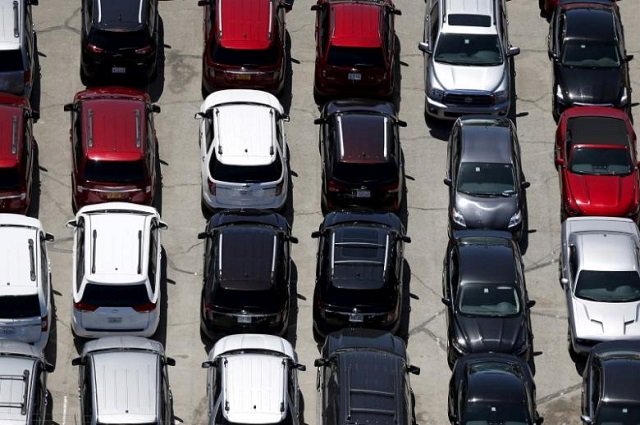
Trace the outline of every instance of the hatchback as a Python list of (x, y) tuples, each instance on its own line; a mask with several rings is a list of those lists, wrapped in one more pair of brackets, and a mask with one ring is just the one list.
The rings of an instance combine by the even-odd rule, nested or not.
[(82, 0), (81, 23), (81, 67), (80, 72), (83, 82), (91, 82), (109, 77), (141, 77), (144, 81), (156, 75), (159, 44), (159, 27), (158, 0)]
[(79, 210), (75, 218), (66, 224), (74, 230), (73, 240), (72, 315), (71, 327), (76, 336), (86, 338), (125, 334), (151, 337), (157, 329), (160, 317), (162, 244), (160, 230), (168, 228), (154, 208), (128, 203), (104, 203), (84, 207)]
[(360, 327), (377, 328), (393, 332), (401, 332), (401, 323), (404, 299), (403, 295), (404, 243), (410, 242), (410, 238), (405, 235), (405, 229), (399, 218), (394, 213), (354, 212), (329, 212), (318, 230), (311, 235), (318, 240), (316, 275), (313, 305), (313, 331), (316, 342), (321, 342), (327, 333), (347, 327)]
[(161, 111), (159, 107), (151, 102), (148, 94), (139, 90), (120, 87), (102, 87), (89, 89), (76, 93), (73, 103), (65, 104), (64, 110), (71, 112), (71, 123), (70, 136), (72, 163), (71, 181), (72, 185), (72, 205), (74, 212), (85, 205), (113, 201), (125, 201), (148, 205), (153, 204), (160, 184), (158, 145), (154, 124), (153, 113)]
[(241, 208), (267, 209), (278, 210), (283, 208), (287, 199), (290, 178), (287, 143), (283, 123), (290, 120), (277, 98), (267, 92), (255, 90), (232, 89), (215, 92), (206, 98), (196, 116), (200, 122), (199, 140), (201, 152), (202, 205), (203, 212), (206, 216), (213, 210)]
[(292, 7), (286, 0), (201, 0), (197, 3), (204, 8), (204, 49), (202, 57), (202, 92), (203, 98), (215, 90), (237, 88), (248, 88), (265, 90), (274, 94), (280, 93), (284, 87), (285, 75), (287, 69), (285, 14)]
[(316, 51), (314, 82), (314, 95), (317, 103), (322, 104), (326, 98), (349, 95), (392, 98), (399, 75), (399, 44), (395, 31), (395, 16), (401, 14), (391, 0), (374, 0), (370, 1), (348, 0), (317, 0), (316, 4), (311, 6), (311, 10), (316, 12), (316, 25), (315, 29)]
[(204, 232), (198, 237), (205, 240), (203, 283), (201, 306), (201, 330), (210, 337), (222, 333), (259, 332), (283, 334), (287, 331), (290, 317), (291, 275), (291, 258), (290, 247), (291, 243), (297, 243), (297, 239), (290, 234), (290, 227), (285, 218), (279, 214), (259, 211), (225, 211), (212, 216)]
[(0, 130), (4, 136), (0, 138), (0, 212), (24, 214), (29, 213), (37, 182), (34, 177), (37, 165), (38, 147), (33, 134), (33, 122), (38, 118), (38, 113), (31, 110), (29, 103), (24, 97), (7, 94), (0, 94)]
[(31, 6), (38, 4), (38, 0), (0, 0), (0, 13), (3, 23), (3, 28), (0, 32), (0, 92), (10, 93), (23, 96), (31, 101), (35, 84), (40, 77), (40, 70), (37, 55), (37, 39), (34, 27)]
[(609, 107), (582, 106), (569, 108), (561, 115), (556, 132), (555, 163), (559, 176), (561, 199), (561, 218), (584, 215), (628, 217), (637, 222), (639, 218), (640, 202), (640, 172), (637, 165), (636, 136), (629, 117), (625, 112)]
[(354, 99), (350, 100), (328, 102), (322, 109), (321, 117), (314, 122), (320, 125), (319, 136), (319, 145), (322, 162), (322, 191), (321, 204), (323, 212), (348, 207), (368, 207), (374, 209), (387, 209), (395, 212), (399, 210), (405, 193), (404, 170), (404, 160), (401, 147), (398, 128), (407, 126), (405, 122), (398, 119), (396, 109), (392, 103), (383, 101)]

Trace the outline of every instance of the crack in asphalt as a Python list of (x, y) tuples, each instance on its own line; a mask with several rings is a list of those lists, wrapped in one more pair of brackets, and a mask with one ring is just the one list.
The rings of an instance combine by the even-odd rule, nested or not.
[(543, 397), (537, 399), (537, 404), (540, 405), (553, 401), (560, 398), (567, 394), (575, 391), (581, 388), (582, 384), (578, 383), (562, 389), (550, 394)]

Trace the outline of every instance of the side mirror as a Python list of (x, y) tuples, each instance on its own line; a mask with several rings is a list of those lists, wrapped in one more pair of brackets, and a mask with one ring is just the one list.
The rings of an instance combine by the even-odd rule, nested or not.
[(586, 415), (581, 415), (581, 420), (586, 424), (592, 424), (593, 422), (592, 418), (590, 416)]
[(290, 242), (294, 244), (297, 244), (299, 241), (297, 237), (293, 236), (289, 236), (288, 235), (287, 240)]
[(33, 6), (35, 6), (39, 5), (39, 0), (29, 0), (28, 3)]
[(520, 48), (518, 47), (510, 46), (507, 52), (507, 56), (511, 57), (516, 56), (520, 54)]
[(445, 178), (444, 177), (443, 182), (446, 186), (451, 186), (452, 184), (452, 180), (449, 178)]
[(420, 368), (416, 366), (412, 365), (408, 365), (407, 368), (407, 372), (415, 375), (419, 375), (420, 373)]
[(279, 116), (280, 119), (285, 122), (290, 122), (290, 116), (286, 114), (283, 114)]
[(199, 234), (198, 232), (197, 238), (201, 240), (204, 239), (206, 239), (211, 236), (210, 235), (208, 232), (200, 232)]
[(44, 238), (46, 242), (51, 242), (55, 241), (55, 239), (54, 235), (50, 234), (51, 233), (46, 233)]
[(411, 243), (411, 238), (409, 236), (403, 235), (398, 238), (403, 242), (407, 243)]
[(536, 301), (534, 300), (529, 300), (527, 303), (527, 307), (530, 308), (534, 307), (536, 305)]
[(391, 13), (398, 16), (402, 15), (402, 14), (401, 10), (397, 9), (393, 9), (389, 12)]
[(68, 103), (63, 106), (64, 111), (67, 112), (73, 111), (75, 108), (73, 103)]
[(536, 425), (542, 425), (540, 424), (544, 423), (544, 417), (538, 417), (536, 420)]
[(151, 107), (151, 111), (154, 113), (160, 113), (161, 111), (161, 110), (160, 106), (156, 104), (152, 104)]
[(319, 231), (315, 231), (311, 233), (311, 237), (315, 239), (315, 238), (319, 238), (321, 236), (321, 232)]
[(397, 120), (396, 123), (397, 126), (400, 127), (407, 127), (407, 122), (401, 120)]
[(73, 228), (77, 227), (77, 221), (74, 219), (66, 222), (65, 225), (68, 228)]
[(204, 368), (209, 368), (215, 366), (215, 362), (213, 361), (204, 361), (206, 362), (202, 362), (201, 367)]
[(565, 166), (564, 165), (564, 159), (562, 158), (556, 158), (555, 161), (555, 165), (559, 167)]
[(175, 366), (176, 364), (176, 362), (174, 358), (170, 357), (166, 357), (165, 362), (166, 365), (171, 366)]
[(314, 360), (314, 366), (317, 367), (323, 367), (327, 365), (329, 363), (327, 359), (321, 358)]
[(194, 119), (202, 119), (206, 118), (206, 113), (202, 112), (198, 112), (194, 114)]
[(314, 120), (314, 124), (317, 125), (323, 124), (327, 121), (323, 118), (317, 118), (315, 119)]
[(55, 368), (52, 364), (48, 362), (44, 362), (44, 369), (47, 373), (51, 373), (54, 372)]
[(561, 278), (560, 281), (560, 283), (563, 288), (567, 285), (569, 284), (569, 280), (566, 278)]
[(423, 53), (430, 54), (432, 53), (432, 51), (428, 43), (426, 42), (420, 42), (418, 46), (419, 50), (423, 52)]
[(295, 368), (300, 371), (306, 371), (306, 366), (302, 364), (298, 363), (296, 363), (295, 365), (294, 363), (294, 368)]
[(40, 115), (39, 111), (32, 110), (29, 116), (31, 116), (29, 117), (35, 121), (38, 121), (40, 119)]
[(81, 357), (77, 357), (73, 359), (72, 358), (71, 365), (74, 366), (78, 366), (84, 363)]
[(209, 3), (209, 1), (207, 0), (199, 0), (197, 3), (198, 6), (207, 6)]
[(164, 222), (162, 221), (158, 221), (157, 228), (161, 230), (165, 230), (168, 229), (168, 225)]
[(451, 303), (450, 299), (446, 298), (442, 297), (444, 298), (441, 298), (441, 300), (442, 304), (443, 304), (448, 307), (452, 304)]
[(521, 183), (521, 187), (522, 189), (526, 189), (530, 187), (531, 185), (531, 183), (527, 181)]
[(626, 55), (625, 57), (625, 61), (629, 62), (629, 61), (633, 60), (634, 56), (633, 54), (629, 54), (631, 55)]
[(311, 11), (317, 11), (321, 9), (321, 6), (317, 4), (313, 5), (310, 8)]

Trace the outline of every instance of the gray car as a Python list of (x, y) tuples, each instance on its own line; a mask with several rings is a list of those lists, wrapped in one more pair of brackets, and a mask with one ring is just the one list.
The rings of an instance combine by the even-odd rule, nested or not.
[(165, 356), (163, 345), (156, 341), (140, 337), (124, 336), (120, 337), (107, 337), (87, 342), (80, 356), (72, 360), (72, 365), (79, 365), (79, 391), (81, 411), (80, 425), (114, 424), (125, 425), (134, 424), (157, 425), (169, 425), (174, 423), (171, 392), (169, 386), (167, 366), (175, 366), (175, 360)]
[(594, 345), (602, 341), (640, 339), (640, 322), (637, 317), (640, 306), (640, 264), (638, 256), (640, 249), (640, 232), (632, 220), (625, 218), (601, 217), (576, 217), (567, 219), (562, 225), (562, 247), (560, 259), (561, 274), (560, 281), (565, 293), (569, 318), (568, 341), (569, 352), (573, 357), (586, 356)]
[(444, 182), (449, 188), (449, 225), (451, 230), (462, 229), (489, 229), (510, 231), (518, 241), (523, 241), (528, 226), (527, 221), (526, 189), (530, 184), (525, 179), (521, 164), (521, 155), (515, 127), (508, 118), (488, 117), (464, 117), (457, 120), (452, 129), (448, 146), (447, 173)]

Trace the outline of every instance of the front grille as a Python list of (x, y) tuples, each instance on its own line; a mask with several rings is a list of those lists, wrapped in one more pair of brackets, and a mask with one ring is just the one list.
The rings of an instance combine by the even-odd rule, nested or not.
[(484, 94), (477, 94), (471, 95), (467, 94), (447, 93), (444, 97), (444, 102), (448, 104), (471, 105), (490, 105), (494, 104), (494, 98), (492, 95)]

